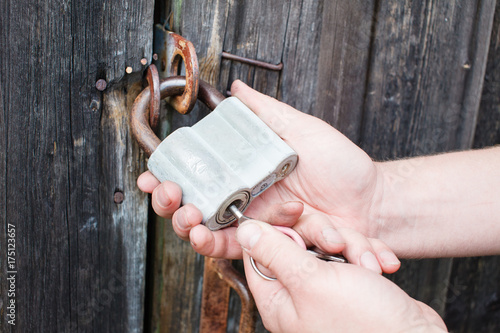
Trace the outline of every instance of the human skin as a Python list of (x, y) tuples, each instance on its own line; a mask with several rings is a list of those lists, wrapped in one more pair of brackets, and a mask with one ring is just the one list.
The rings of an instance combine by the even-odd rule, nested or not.
[[(500, 147), (475, 151), (459, 152), (387, 162), (374, 162), (360, 149), (328, 124), (257, 92), (238, 81), (232, 85), (232, 94), (240, 99), (299, 154), (300, 162), (292, 174), (255, 199), (245, 214), (272, 224), (293, 227), (309, 246), (315, 245), (330, 253), (342, 252), (354, 266), (312, 261), (310, 255), (267, 224), (257, 221), (245, 222), (238, 230), (235, 226), (212, 232), (201, 224), (201, 213), (191, 204), (180, 207), (181, 189), (171, 182), (160, 183), (147, 171), (137, 181), (143, 191), (152, 193), (152, 206), (159, 215), (172, 219), (174, 230), (182, 238), (190, 241), (196, 251), (204, 255), (231, 258), (244, 258), (247, 279), (267, 327), (273, 331), (285, 331), (292, 326), (305, 332), (324, 329), (384, 331), (401, 330), (441, 331), (446, 329), (441, 319), (431, 308), (411, 298), (395, 285), (383, 277), (368, 271), (392, 273), (401, 265), (395, 255), (406, 258), (487, 255), (500, 253), (500, 242), (495, 241), (500, 233), (500, 167)], [(275, 275), (279, 281), (269, 282), (258, 277), (248, 264), (249, 255)], [(316, 262), (313, 269), (292, 278), (284, 273), (301, 269), (303, 262)], [(258, 229), (242, 231), (252, 226)], [(251, 238), (254, 246), (248, 245)]]

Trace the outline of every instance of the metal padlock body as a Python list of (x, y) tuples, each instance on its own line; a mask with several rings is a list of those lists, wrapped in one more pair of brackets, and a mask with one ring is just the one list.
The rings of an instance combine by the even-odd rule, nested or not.
[(298, 159), (296, 152), (292, 149), (257, 116), (236, 97), (229, 97), (224, 100), (207, 116), (191, 127), (179, 128), (164, 139), (151, 155), (148, 162), (148, 168), (160, 182), (168, 180), (178, 183), (183, 191), (182, 204), (192, 203), (202, 212), (204, 224), (211, 230), (216, 230), (231, 224), (235, 219), (227, 209), (231, 204), (235, 204), (243, 213), (252, 200), (275, 183), (288, 175), (296, 166)]

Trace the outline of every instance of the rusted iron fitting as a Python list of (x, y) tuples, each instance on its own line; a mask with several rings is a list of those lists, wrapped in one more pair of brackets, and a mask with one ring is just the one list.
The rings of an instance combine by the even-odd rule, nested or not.
[[(149, 157), (161, 142), (154, 132), (150, 124), (150, 103), (151, 95), (157, 95), (156, 91), (153, 84), (153, 89), (147, 88), (142, 91), (137, 97), (133, 105), (131, 113), (131, 127), (132, 133), (138, 142), (140, 146)], [(165, 79), (159, 83), (159, 89), (160, 99), (171, 96), (175, 96), (183, 93), (186, 83), (186, 78), (182, 76), (176, 76)], [(213, 87), (202, 80), (199, 80), (199, 89), (198, 98), (212, 110), (224, 99), (224, 96)], [(155, 124), (158, 121), (153, 118)]]
[(155, 25), (155, 47), (158, 51), (159, 63), (159, 77), (164, 78), (172, 76), (177, 76), (181, 74), (181, 63), (183, 62), (185, 69), (186, 84), (181, 96), (175, 96), (168, 101), (180, 114), (188, 114), (193, 108), (197, 99), (199, 83), (199, 69), (197, 57), (195, 49), (193, 45), (190, 41), (179, 35), (167, 30), (161, 25)]
[(281, 71), (283, 67), (283, 63), (275, 64), (274, 64), (257, 60), (239, 56), (223, 51), (221, 55), (222, 58), (225, 59), (236, 61), (254, 66), (264, 68), (270, 70), (277, 71)]
[(227, 315), (229, 300), (229, 288), (235, 290), (241, 301), (241, 312), (239, 324), (239, 333), (252, 333), (255, 331), (256, 313), (256, 309), (254, 300), (251, 294), (246, 281), (242, 275), (233, 267), (230, 260), (205, 257), (205, 268), (203, 284), (202, 305), (202, 312), (200, 324), (200, 333), (213, 333), (226, 332)]
[(160, 102), (161, 104), (160, 90), (159, 86), (160, 84), (158, 72), (156, 67), (153, 63), (148, 67), (147, 74), (147, 79), (149, 86), (150, 93), (149, 116), (149, 120), (151, 128), (154, 132), (156, 130), (159, 123), (160, 115)]

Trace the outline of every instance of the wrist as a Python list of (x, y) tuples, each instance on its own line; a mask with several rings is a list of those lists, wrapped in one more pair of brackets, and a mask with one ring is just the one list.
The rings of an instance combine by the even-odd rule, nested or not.
[(394, 231), (401, 222), (403, 216), (397, 212), (401, 210), (396, 208), (402, 205), (400, 203), (395, 201), (400, 199), (394, 192), (394, 183), (392, 182), (394, 171), (391, 167), (388, 162), (374, 162), (376, 173), (376, 184), (371, 206), (369, 219), (371, 227), (371, 232), (370, 236), (376, 238), (380, 238), (385, 235), (389, 234)]
[(414, 235), (416, 224), (418, 217), (414, 208), (415, 202), (408, 197), (410, 189), (405, 187), (411, 187), (411, 180), (404, 177), (405, 171), (401, 169), (401, 164), (397, 162), (374, 162), (377, 172), (377, 180), (376, 189), (374, 195), (372, 208), (370, 212), (371, 236), (382, 240), (395, 252), (398, 257), (414, 257), (419, 255), (412, 252), (412, 239), (405, 236)]

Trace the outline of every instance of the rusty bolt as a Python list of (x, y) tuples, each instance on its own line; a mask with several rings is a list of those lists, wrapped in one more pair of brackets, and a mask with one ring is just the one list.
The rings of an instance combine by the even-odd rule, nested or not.
[(142, 65), (147, 65), (148, 61), (146, 58), (142, 58), (140, 62), (141, 62)]
[(107, 84), (106, 80), (102, 79), (98, 79), (100, 80), (97, 80), (95, 85), (97, 89), (97, 90), (102, 91), (106, 90)]
[(121, 191), (117, 190), (114, 194), (114, 202), (117, 204), (121, 204), (124, 200), (124, 193)]

